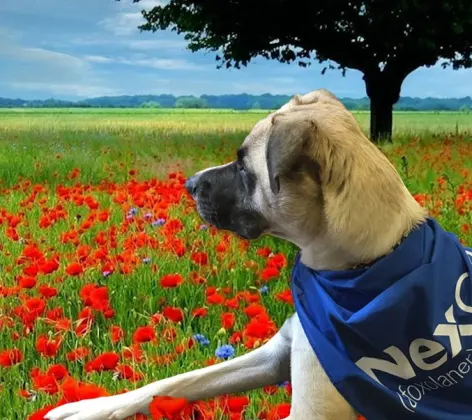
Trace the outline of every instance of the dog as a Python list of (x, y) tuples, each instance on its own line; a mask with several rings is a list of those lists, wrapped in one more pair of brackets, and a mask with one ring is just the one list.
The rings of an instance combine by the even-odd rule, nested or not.
[[(335, 96), (323, 88), (301, 95), (296, 95), (279, 109), (257, 122), (238, 150), (233, 162), (203, 170), (187, 180), (186, 187), (196, 202), (198, 213), (206, 222), (250, 240), (269, 234), (291, 242), (300, 249), (298, 264), (312, 273), (358, 272), (386, 261), (397, 252), (410, 237), (428, 222), (428, 213), (413, 197), (390, 161), (364, 134), (355, 118)], [(428, 356), (440, 356), (450, 340), (457, 347), (458, 336), (447, 333), (460, 321), (460, 314), (450, 310), (445, 318), (456, 324), (446, 324), (434, 340), (415, 341), (410, 347), (416, 366), (393, 344), (371, 357), (367, 354), (354, 365), (352, 378), (361, 378), (351, 386), (342, 387), (336, 377), (336, 366), (327, 371), (331, 359), (324, 357), (323, 349), (311, 338), (308, 309), (304, 312), (301, 297), (297, 297), (298, 308), (273, 337), (260, 347), (244, 355), (218, 364), (164, 379), (124, 394), (70, 403), (53, 409), (44, 417), (50, 420), (120, 420), (138, 413), (147, 414), (152, 397), (160, 395), (185, 398), (190, 401), (209, 399), (220, 395), (242, 392), (290, 380), (292, 385), (292, 399), (289, 420), (355, 420), (359, 413), (371, 420), (400, 418), (437, 419), (417, 410), (421, 402), (413, 388), (394, 390), (383, 400), (384, 377), (391, 376), (405, 380), (416, 379), (417, 365), (425, 367), (425, 373), (433, 365), (426, 362)], [(357, 394), (368, 381), (367, 394), (376, 395), (388, 406), (377, 408), (377, 417), (368, 417), (370, 410), (363, 411), (366, 405), (379, 406), (378, 402)], [(398, 319), (387, 318), (387, 324), (380, 326), (385, 333)], [(405, 406), (404, 415), (393, 415), (400, 406)], [(472, 417), (449, 417), (445, 414), (441, 419), (463, 419)], [(330, 346), (335, 362), (338, 350)], [(351, 322), (355, 312), (339, 329)], [(323, 311), (323, 304), (316, 304), (316, 310)], [(317, 331), (321, 342), (327, 339)], [(463, 336), (470, 332), (464, 325)], [(411, 311), (408, 301), (404, 311)], [(343, 338), (340, 347), (350, 340)]]

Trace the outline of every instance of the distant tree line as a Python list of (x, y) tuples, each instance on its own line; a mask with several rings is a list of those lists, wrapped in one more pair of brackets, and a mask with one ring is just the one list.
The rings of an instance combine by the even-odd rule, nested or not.
[[(221, 95), (183, 96), (176, 96), (168, 94), (158, 95), (106, 96), (87, 99), (79, 101), (67, 101), (55, 99), (37, 100), (31, 100), (0, 98), (0, 108), (17, 108), (21, 107), (40, 108), (196, 108), (231, 109), (239, 110), (262, 109), (278, 109), (291, 98), (287, 95), (274, 95), (270, 94), (256, 95), (243, 94)], [(461, 98), (421, 98), (403, 97), (395, 104), (394, 109), (398, 110), (421, 111), (455, 111), (472, 112), (472, 98), (468, 96)], [(340, 98), (347, 108), (351, 110), (370, 110), (370, 99), (366, 97), (357, 99), (351, 98)]]

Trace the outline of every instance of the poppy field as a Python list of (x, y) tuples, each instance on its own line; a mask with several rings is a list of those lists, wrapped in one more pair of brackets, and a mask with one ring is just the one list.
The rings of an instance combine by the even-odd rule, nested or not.
[[(185, 113), (107, 111), (1, 110), (0, 116), (0, 419), (40, 420), (54, 405), (123, 392), (164, 378), (226, 360), (256, 348), (273, 336), (293, 310), (289, 284), (290, 268), (297, 250), (286, 242), (265, 236), (252, 243), (205, 225), (184, 188), (185, 177), (201, 169), (233, 160), (237, 149), (254, 123), (264, 116), (262, 112), (234, 113), (189, 112)], [(422, 116), (412, 113), (399, 116), (394, 144), (381, 147), (399, 171), (410, 191), (446, 229), (457, 234), (464, 244), (472, 244), (472, 122), (472, 116), (450, 114)], [(241, 394), (224, 396), (210, 401), (192, 402), (160, 396), (152, 402), (150, 419), (184, 419), (277, 420), (289, 415), (291, 387), (288, 382)], [(358, 114), (362, 127), (367, 128), (367, 116)]]

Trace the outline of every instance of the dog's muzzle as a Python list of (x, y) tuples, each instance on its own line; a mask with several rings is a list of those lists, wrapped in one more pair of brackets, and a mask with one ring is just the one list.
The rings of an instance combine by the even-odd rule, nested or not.
[(196, 197), (198, 181), (199, 175), (194, 175), (186, 180), (185, 185), (185, 187), (189, 194), (195, 199)]

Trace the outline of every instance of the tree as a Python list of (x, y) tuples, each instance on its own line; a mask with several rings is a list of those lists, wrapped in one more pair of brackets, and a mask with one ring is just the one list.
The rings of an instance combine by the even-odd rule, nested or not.
[(338, 68), (345, 73), (346, 69), (356, 69), (363, 73), (371, 109), (371, 136), (374, 141), (384, 137), (391, 139), (393, 105), (398, 101), (403, 81), (413, 71), (422, 66), (431, 66), (442, 60), (443, 67), (451, 66), (455, 69), (472, 66), (472, 0), (341, 0), (320, 1), (292, 0), (169, 0), (167, 4), (142, 12), (146, 22), (139, 28), (144, 31), (155, 31), (169, 29), (185, 35), (190, 51), (204, 50), (216, 52), (220, 67), (236, 67), (245, 66), (255, 57), (259, 56), (287, 63), (296, 62), (302, 66), (307, 66), (315, 59), (329, 64), (322, 70)]
[(144, 102), (141, 104), (141, 108), (159, 108), (161, 107), (159, 103), (155, 101), (147, 101), (149, 102)]
[(192, 96), (184, 96), (178, 98), (174, 106), (177, 108), (207, 108), (208, 106), (205, 100), (201, 98), (199, 98)]

